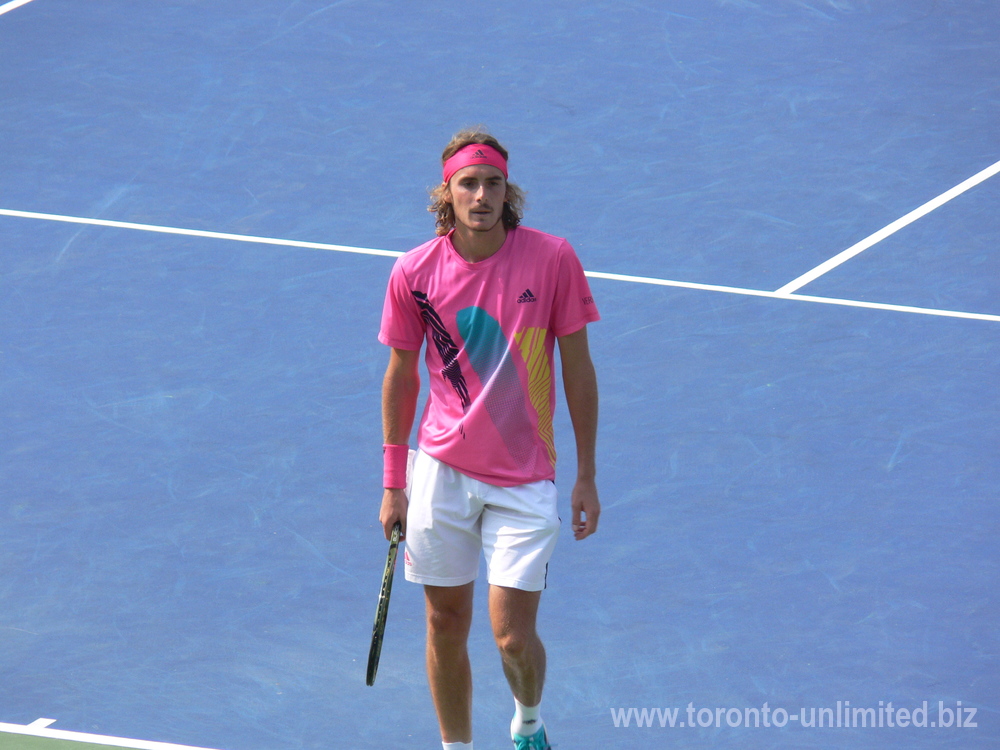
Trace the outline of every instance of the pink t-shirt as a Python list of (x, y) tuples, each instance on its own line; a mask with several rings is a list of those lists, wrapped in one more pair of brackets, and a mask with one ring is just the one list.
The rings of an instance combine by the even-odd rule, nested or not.
[(417, 352), (427, 340), (425, 359), (430, 377), (430, 396), (420, 422), (418, 441), (422, 450), (469, 476), (501, 487), (554, 478), (556, 461), (552, 420), (555, 404), (553, 355), (556, 338), (575, 332), (600, 318), (579, 260), (568, 241), (523, 226), (509, 231), (501, 250), (478, 264), (467, 262), (456, 252), (449, 235), (431, 240), (400, 257), (390, 276), (378, 340), (393, 347)]

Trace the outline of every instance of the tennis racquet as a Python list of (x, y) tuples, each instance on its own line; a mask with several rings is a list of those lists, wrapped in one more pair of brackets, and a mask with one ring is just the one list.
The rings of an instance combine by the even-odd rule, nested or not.
[(366, 684), (370, 687), (374, 684), (379, 663), (382, 644), (386, 623), (389, 602), (398, 547), (401, 531), (401, 524), (397, 521), (392, 529), (389, 548), (374, 622), (367, 668)]

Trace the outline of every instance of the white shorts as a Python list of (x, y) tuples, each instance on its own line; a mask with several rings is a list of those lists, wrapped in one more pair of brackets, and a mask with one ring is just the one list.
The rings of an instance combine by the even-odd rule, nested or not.
[(412, 467), (404, 556), (406, 579), (420, 584), (438, 586), (459, 586), (473, 581), (477, 576), (481, 551), (485, 553), (489, 584), (529, 591), (539, 591), (545, 588), (547, 567), (557, 540), (560, 521), (557, 512), (557, 493), (554, 483), (546, 480), (513, 487), (499, 487), (473, 479), (419, 451)]

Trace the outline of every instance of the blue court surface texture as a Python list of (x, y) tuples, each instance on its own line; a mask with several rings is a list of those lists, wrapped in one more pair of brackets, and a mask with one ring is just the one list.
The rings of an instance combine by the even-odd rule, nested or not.
[[(388, 352), (375, 338), (393, 256), (432, 237), (426, 190), (440, 179), (440, 150), (458, 128), (483, 122), (511, 152), (511, 178), (529, 193), (525, 224), (571, 239), (588, 273), (603, 319), (589, 328), (601, 389), (599, 533), (576, 543), (567, 526), (575, 455), (565, 407), (557, 415), (563, 525), (539, 619), (550, 662), (542, 712), (557, 750), (620, 748), (1000, 748), (998, 429), (1000, 405), (1000, 13), (994, 0), (717, 0), (481, 3), (356, 0), (36, 0), (0, 6), (0, 748), (79, 747), (109, 737), (227, 750), (440, 748), (424, 671), (422, 591), (397, 576), (377, 684), (365, 687), (365, 664), (386, 546), (377, 518), (381, 489), (380, 387)], [(481, 581), (470, 648), (475, 676), (475, 747), (506, 748), (512, 705), (489, 629)]]

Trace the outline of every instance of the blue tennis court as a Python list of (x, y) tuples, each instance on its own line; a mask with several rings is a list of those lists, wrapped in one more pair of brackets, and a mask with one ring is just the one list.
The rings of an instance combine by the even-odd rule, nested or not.
[[(1000, 399), (1000, 15), (990, 1), (728, 0), (694, 2), (404, 3), (375, 0), (160, 2), (34, 0), (0, 4), (0, 749), (63, 750), (94, 746), (239, 750), (440, 748), (424, 673), (423, 592), (397, 581), (376, 686), (364, 686), (365, 662), (386, 547), (377, 518), (381, 487), (380, 387), (388, 352), (375, 340), (386, 281), (395, 256), (433, 236), (426, 191), (440, 176), (440, 150), (458, 128), (483, 122), (511, 152), (511, 176), (529, 195), (525, 224), (569, 239), (583, 262), (603, 319), (589, 328), (601, 389), (599, 534), (578, 544), (564, 523), (539, 617), (550, 665), (542, 713), (559, 750), (610, 748), (1000, 748), (998, 633)], [(482, 584), (472, 636), (476, 748), (507, 748), (511, 703), (490, 632)], [(556, 424), (565, 520), (575, 452), (563, 407)]]

